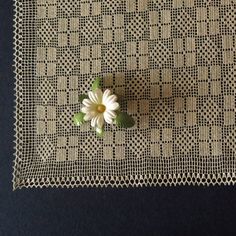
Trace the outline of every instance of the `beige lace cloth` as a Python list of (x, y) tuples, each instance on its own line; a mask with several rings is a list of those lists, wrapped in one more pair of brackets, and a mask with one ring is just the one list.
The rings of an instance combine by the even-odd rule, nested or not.
[[(53, 186), (69, 187), (92, 186), (138, 186), (192, 184), (235, 184), (236, 158), (235, 95), (236, 89), (236, 0), (67, 0), (16, 0), (15, 31), (16, 101), (16, 154), (13, 184), (14, 188)], [(103, 77), (103, 88), (109, 88), (120, 97), (121, 109), (134, 117), (136, 124), (132, 129), (123, 129), (107, 125), (104, 139), (98, 138), (89, 124), (77, 127), (72, 124), (72, 115), (80, 110), (81, 106), (78, 100), (79, 95), (88, 91), (92, 82), (98, 76)]]

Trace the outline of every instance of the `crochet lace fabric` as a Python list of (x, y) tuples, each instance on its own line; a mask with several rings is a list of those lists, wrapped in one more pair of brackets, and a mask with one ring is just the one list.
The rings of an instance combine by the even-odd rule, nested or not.
[[(236, 156), (235, 98), (236, 88), (236, 2), (232, 0), (54, 0), (15, 0), (15, 54), (16, 88), (16, 154), (13, 184), (15, 188), (53, 186), (75, 187), (84, 186), (137, 186), (191, 184), (235, 184)], [(127, 129), (106, 125), (104, 138), (98, 138), (88, 123), (79, 127), (73, 125), (72, 116), (80, 110), (79, 95), (90, 90), (92, 81), (98, 76), (103, 78), (103, 89), (110, 88), (120, 99), (121, 110), (127, 112), (133, 116), (136, 122), (135, 128)]]

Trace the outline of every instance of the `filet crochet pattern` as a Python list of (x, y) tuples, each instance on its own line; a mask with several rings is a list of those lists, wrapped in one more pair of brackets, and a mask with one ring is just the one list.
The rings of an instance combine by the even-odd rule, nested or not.
[[(25, 187), (44, 187), (114, 186), (114, 187), (189, 184), (203, 185), (218, 184), (235, 184), (236, 158), (235, 96), (236, 90), (236, 3), (232, 0), (69, 0), (15, 0), (15, 63), (16, 85), (16, 113), (15, 117), (16, 145), (13, 185), (14, 189)], [(110, 88), (120, 99), (121, 110), (131, 114), (135, 121), (135, 126), (130, 129), (124, 129), (113, 126), (106, 126), (104, 139), (96, 136), (88, 123), (79, 128), (73, 125), (72, 116), (81, 109), (79, 95), (88, 92), (92, 82), (98, 76), (103, 78), (103, 89)]]

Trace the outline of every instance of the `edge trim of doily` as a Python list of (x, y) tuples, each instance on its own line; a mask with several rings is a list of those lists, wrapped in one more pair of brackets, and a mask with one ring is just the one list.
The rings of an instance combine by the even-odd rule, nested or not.
[(14, 61), (15, 85), (15, 89), (14, 87), (15, 95), (14, 118), (15, 118), (14, 127), (15, 134), (14, 136), (15, 140), (14, 141), (15, 145), (14, 149), (15, 151), (14, 156), (15, 156), (13, 171), (13, 189), (17, 188), (19, 184), (19, 180), (18, 176), (20, 175), (20, 171), (19, 166), (20, 168), (21, 159), (22, 139), (21, 140), (22, 135), (21, 131), (22, 123), (22, 104), (22, 96), (21, 98), (22, 90), (22, 77), (21, 73), (22, 49), (22, 24), (21, 26), (22, 18), (22, 4), (19, 0), (14, 0), (14, 25), (13, 23), (14, 31), (13, 29), (14, 37)]
[(19, 182), (16, 188), (21, 188), (25, 187), (28, 188), (37, 187), (41, 188), (46, 187), (65, 187), (69, 188), (80, 187), (129, 187), (160, 186), (166, 186), (189, 185), (195, 185), (199, 186), (204, 185), (204, 186), (217, 185), (234, 185), (236, 182), (236, 175), (233, 173), (211, 174), (198, 174), (185, 173), (181, 174), (177, 174), (157, 175), (152, 174), (146, 175), (136, 175), (115, 177), (111, 176), (95, 176), (79, 177), (81, 176), (73, 177), (66, 177), (46, 178), (42, 178), (26, 179)]

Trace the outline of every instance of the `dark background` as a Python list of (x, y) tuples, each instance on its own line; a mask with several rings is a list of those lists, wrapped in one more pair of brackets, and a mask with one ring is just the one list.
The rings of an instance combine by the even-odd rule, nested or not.
[(13, 0), (0, 0), (0, 236), (55, 235), (64, 235), (68, 236), (79, 235), (100, 235), (104, 236), (109, 235), (128, 235), (132, 236), (142, 235), (146, 236), (153, 235), (205, 235), (236, 235), (236, 187), (232, 186), (210, 187), (195, 187), (191, 186), (115, 189), (110, 188), (48, 189), (23, 189), (12, 192), (12, 173), (14, 138), (13, 116), (14, 106), (14, 87), (13, 58)]

